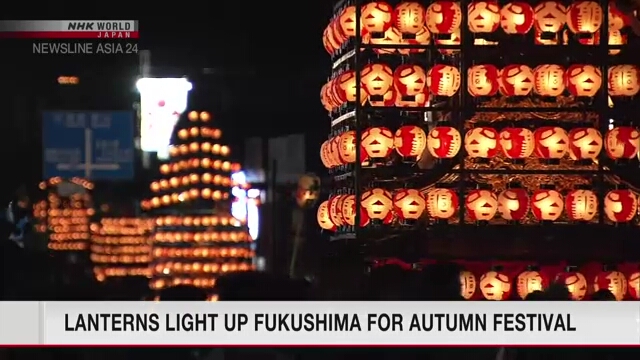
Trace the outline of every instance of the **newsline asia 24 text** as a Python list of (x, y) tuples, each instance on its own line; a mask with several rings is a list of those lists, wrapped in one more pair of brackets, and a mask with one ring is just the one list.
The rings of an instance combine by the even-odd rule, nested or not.
[(37, 41), (32, 44), (32, 53), (35, 55), (138, 55), (138, 46), (137, 41), (133, 40), (117, 40), (113, 41), (97, 40), (75, 41)]

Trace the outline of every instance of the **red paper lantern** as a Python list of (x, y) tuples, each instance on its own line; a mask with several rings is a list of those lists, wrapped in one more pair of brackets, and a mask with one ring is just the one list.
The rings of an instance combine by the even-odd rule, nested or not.
[(510, 221), (519, 221), (525, 218), (529, 211), (529, 197), (525, 189), (517, 188), (512, 188), (503, 191), (498, 197), (498, 211), (503, 219)]
[(558, 33), (563, 28), (566, 21), (566, 16), (567, 10), (565, 6), (556, 1), (545, 1), (538, 4), (534, 9), (534, 23), (535, 27), (539, 32)]
[(504, 128), (500, 134), (500, 147), (503, 153), (507, 158), (514, 159), (521, 159), (529, 157), (533, 152), (535, 147), (534, 136), (533, 132), (525, 128)]
[(329, 169), (330, 168), (334, 167), (330, 154), (330, 140), (328, 140), (322, 143), (320, 150), (320, 154), (321, 160), (324, 166)]
[(417, 126), (411, 125), (401, 126), (395, 133), (394, 138), (394, 146), (397, 152), (403, 157), (412, 157), (416, 158), (421, 156), (426, 148), (427, 136), (423, 129)]
[[(356, 91), (357, 87), (355, 75), (355, 71), (347, 71), (338, 77), (334, 83), (334, 91), (336, 96), (342, 104), (348, 102), (356, 102)], [(366, 98), (366, 92), (360, 91), (361, 99), (362, 103)]]
[(329, 198), (327, 206), (328, 206), (329, 217), (332, 223), (338, 227), (344, 225), (344, 221), (342, 217), (342, 203), (344, 199), (345, 195), (337, 195)]
[(420, 218), (426, 209), (426, 199), (419, 190), (413, 189), (402, 189), (394, 194), (393, 201), (394, 210), (399, 219), (404, 220), (416, 220)]
[(565, 84), (570, 93), (575, 96), (586, 97), (594, 97), (602, 84), (602, 75), (601, 70), (592, 65), (587, 65), (577, 64), (569, 67), (565, 73)]
[(331, 220), (329, 214), (328, 201), (324, 201), (319, 205), (317, 212), (317, 220), (320, 227), (325, 230), (334, 231), (336, 230), (336, 226)]
[(500, 11), (500, 18), (501, 16), (500, 24), (505, 33), (510, 34), (526, 34), (532, 27), (534, 23), (534, 9), (526, 2), (517, 1), (506, 4)]
[(402, 2), (395, 7), (393, 21), (396, 28), (403, 34), (416, 34), (423, 29), (425, 21), (425, 10), (421, 4), (417, 2)]
[(567, 8), (567, 26), (574, 34), (583, 34), (587, 33), (592, 34), (596, 33), (600, 28), (603, 22), (603, 10), (597, 2), (593, 1), (575, 1)]
[(557, 127), (540, 127), (534, 132), (535, 148), (535, 152), (538, 157), (544, 159), (561, 159), (567, 153), (569, 146), (569, 140), (568, 135), (564, 129)]
[(474, 33), (491, 33), (496, 31), (500, 24), (500, 8), (497, 1), (473, 1), (468, 6), (468, 26), (470, 31)]
[(516, 287), (517, 293), (520, 298), (524, 300), (531, 293), (537, 291), (543, 291), (547, 284), (547, 280), (539, 271), (531, 270), (527, 270), (518, 275), (516, 279)]
[(428, 7), (425, 14), (427, 27), (431, 33), (438, 34), (451, 34), (460, 28), (462, 20), (462, 12), (458, 3), (451, 1), (436, 1), (431, 4)]
[(493, 96), (497, 94), (499, 87), (498, 79), (499, 75), (499, 70), (493, 65), (486, 64), (482, 65), (476, 65), (468, 68), (467, 81), (468, 92), (474, 97), (483, 96)]
[(571, 296), (572, 300), (579, 301), (583, 299), (586, 295), (588, 288), (588, 283), (584, 275), (578, 272), (572, 271), (568, 271), (560, 273), (556, 276), (556, 282), (558, 282), (565, 285)]
[(393, 8), (388, 3), (380, 1), (373, 1), (363, 6), (361, 10), (361, 25), (363, 33), (370, 34), (382, 34), (392, 27), (393, 19)]
[(505, 96), (526, 96), (532, 91), (534, 84), (534, 79), (533, 70), (529, 67), (525, 65), (512, 64), (505, 67), (499, 72), (499, 92)]
[(608, 21), (609, 31), (613, 30), (618, 31), (625, 27), (629, 25), (630, 23), (628, 16), (618, 9), (615, 2), (610, 0), (608, 6)]
[(498, 205), (498, 200), (495, 194), (488, 190), (472, 190), (467, 195), (465, 203), (468, 216), (473, 221), (487, 221), (493, 219), (497, 211)]
[[(340, 158), (342, 163), (347, 164), (351, 163), (355, 163), (356, 159), (356, 132), (352, 130), (342, 133), (338, 138), (338, 154)], [(367, 154), (361, 146), (361, 154), (360, 158), (361, 162), (366, 161), (367, 159)]]
[[(625, 45), (627, 42), (627, 37), (624, 33), (623, 35), (620, 30), (611, 30), (610, 28), (609, 33), (609, 37), (608, 44), (611, 45)], [(616, 55), (620, 53), (622, 49), (610, 49), (609, 51), (609, 55)]]
[(601, 271), (595, 278), (594, 285), (594, 289), (596, 292), (602, 289), (606, 289), (610, 291), (615, 297), (617, 301), (622, 301), (627, 292), (628, 283), (623, 273), (616, 271)]
[(367, 219), (379, 221), (383, 224), (390, 224), (393, 220), (393, 202), (391, 193), (381, 188), (374, 188), (366, 191), (362, 194), (361, 205), (364, 209), (366, 213)]
[(427, 148), (430, 154), (436, 158), (451, 158), (455, 157), (461, 148), (462, 138), (458, 130), (452, 127), (444, 126), (438, 126), (440, 127), (435, 127), (429, 132), (427, 142)]
[(412, 65), (407, 64), (397, 67), (393, 74), (393, 81), (397, 96), (397, 106), (404, 107), (423, 106), (428, 101), (427, 90), (426, 91), (427, 75), (423, 68), (417, 65)]
[(622, 159), (631, 159), (637, 155), (640, 144), (640, 133), (635, 127), (621, 126), (608, 131), (605, 136), (605, 151), (610, 158), (615, 160)]
[(634, 272), (628, 276), (628, 286), (629, 294), (632, 299), (639, 300), (640, 298), (640, 272)]
[[(342, 204), (341, 215), (342, 213), (342, 218), (347, 225), (353, 226), (355, 225), (356, 209), (356, 201), (355, 195), (351, 194), (349, 195), (345, 195)], [(360, 226), (363, 227), (367, 225), (369, 221), (366, 211), (361, 206)]]
[(388, 65), (376, 63), (377, 64), (369, 64), (364, 67), (361, 73), (361, 80), (362, 88), (366, 94), (372, 106), (392, 106), (395, 102), (395, 92), (393, 86), (393, 71)]
[(497, 155), (500, 149), (499, 146), (499, 134), (495, 129), (488, 127), (478, 127), (470, 130), (466, 133), (464, 141), (465, 150), (470, 158), (491, 158)]
[(332, 56), (336, 49), (333, 46), (330, 40), (329, 30), (329, 26), (328, 26), (323, 30), (322, 40), (325, 51)]
[[(451, 46), (460, 45), (461, 43), (460, 29), (453, 32), (448, 39), (444, 38), (436, 38), (434, 42), (438, 45)], [(443, 49), (439, 48), (438, 50), (442, 55), (450, 56), (458, 53), (461, 51), (458, 49)]]
[(562, 195), (558, 191), (547, 189), (536, 190), (531, 198), (531, 206), (532, 212), (536, 219), (540, 221), (556, 221), (561, 215), (564, 207), (564, 203)]
[(445, 220), (454, 216), (458, 212), (459, 200), (457, 195), (454, 190), (442, 188), (437, 188), (430, 190), (427, 194), (427, 209), (429, 214), (432, 218)]
[(565, 89), (564, 80), (564, 70), (561, 66), (553, 64), (546, 64), (538, 66), (534, 70), (534, 91), (538, 94), (543, 96), (556, 97), (562, 95)]
[(590, 221), (596, 216), (598, 205), (598, 200), (597, 196), (593, 191), (587, 190), (572, 190), (566, 197), (566, 212), (569, 219), (573, 221)]
[(336, 166), (344, 165), (345, 163), (340, 156), (340, 146), (341, 148), (340, 140), (340, 136), (335, 136), (337, 137), (333, 137), (330, 141), (330, 152)]
[[(383, 33), (383, 36), (379, 37), (372, 37), (371, 34), (367, 34), (363, 35), (363, 43), (367, 44), (368, 43), (375, 45), (396, 45), (402, 43), (402, 36), (396, 28), (392, 27)], [(377, 54), (392, 54), (398, 51), (392, 47), (390, 48), (377, 48), (373, 50)]]
[(476, 291), (477, 285), (477, 281), (475, 276), (472, 272), (464, 270), (460, 272), (461, 296), (466, 300), (470, 300), (474, 295)]
[[(425, 25), (423, 25), (421, 30), (415, 34), (415, 38), (403, 38), (401, 43), (404, 45), (426, 45), (430, 44), (431, 40), (431, 34)], [(399, 53), (406, 55), (414, 53), (421, 53), (427, 51), (424, 49), (398, 49)]]
[(349, 6), (344, 8), (340, 14), (337, 20), (341, 33), (344, 34), (347, 38), (356, 36), (356, 10), (355, 6)]
[(496, 271), (489, 271), (481, 276), (480, 281), (480, 289), (485, 299), (497, 301), (506, 300), (509, 298), (512, 290), (511, 280), (507, 274)]
[(637, 66), (628, 64), (626, 65), (618, 65), (610, 67), (608, 71), (608, 88), (610, 96), (635, 96), (640, 90), (639, 72)]
[(570, 157), (574, 160), (588, 160), (586, 159), (596, 160), (603, 147), (603, 141), (602, 136), (598, 130), (593, 128), (574, 128), (568, 133), (569, 141), (569, 151)]
[(620, 189), (618, 190), (613, 190), (607, 193), (604, 200), (604, 210), (605, 214), (609, 220), (615, 223), (623, 223), (631, 221), (636, 215), (638, 208), (638, 198), (632, 191), (625, 189)]
[(383, 159), (389, 156), (393, 150), (393, 133), (387, 127), (372, 127), (365, 130), (362, 134), (362, 139), (361, 144), (368, 157), (372, 159)]
[(450, 97), (456, 94), (460, 87), (461, 77), (459, 70), (455, 67), (447, 65), (438, 64), (428, 70), (427, 77), (427, 85), (429, 89), (434, 95)]

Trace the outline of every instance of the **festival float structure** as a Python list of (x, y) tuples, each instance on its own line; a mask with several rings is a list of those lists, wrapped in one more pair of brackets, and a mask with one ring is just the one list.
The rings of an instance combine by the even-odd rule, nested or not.
[(151, 183), (152, 198), (141, 202), (141, 206), (154, 218), (155, 224), (151, 264), (152, 276), (150, 288), (156, 290), (178, 285), (191, 285), (212, 290), (217, 277), (226, 273), (253, 270), (254, 250), (252, 240), (244, 223), (231, 215), (231, 188), (235, 185), (231, 175), (240, 170), (240, 165), (229, 161), (230, 149), (221, 143), (222, 131), (213, 125), (214, 121), (209, 112), (191, 112), (182, 115), (176, 126), (172, 144), (169, 151), (170, 160), (159, 167), (161, 178)]
[[(333, 180), (332, 195), (320, 204), (317, 215), (320, 227), (329, 232), (338, 253), (354, 246), (369, 257), (400, 257), (411, 263), (422, 259), (479, 261), (496, 266), (462, 276), (463, 284), (473, 284), (473, 294), (492, 300), (507, 299), (521, 283), (530, 286), (522, 295), (545, 285), (537, 268), (552, 263), (561, 267), (596, 261), (608, 267), (586, 280), (578, 270), (556, 271), (551, 275), (576, 289), (608, 288), (620, 299), (627, 295), (627, 277), (637, 283), (640, 252), (638, 217), (638, 189), (624, 180), (637, 173), (640, 133), (635, 125), (640, 86), (636, 55), (629, 48), (640, 41), (628, 30), (629, 19), (609, 1), (535, 2), (460, 1), (402, 2), (359, 1), (341, 3), (323, 35), (324, 46), (334, 60), (330, 79), (321, 89), (321, 100), (331, 119), (331, 133), (319, 153)], [(504, 271), (505, 261), (519, 260), (519, 270)], [(629, 270), (625, 273), (614, 271), (615, 264)], [(491, 293), (476, 289), (502, 289)]]

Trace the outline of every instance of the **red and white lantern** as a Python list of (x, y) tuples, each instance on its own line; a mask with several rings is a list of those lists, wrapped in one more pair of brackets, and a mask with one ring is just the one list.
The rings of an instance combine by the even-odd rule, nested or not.
[(460, 272), (461, 296), (466, 300), (470, 300), (474, 295), (476, 291), (477, 285), (477, 281), (475, 276), (472, 272), (464, 270)]
[(604, 200), (604, 210), (605, 214), (609, 220), (615, 223), (625, 223), (631, 221), (636, 215), (638, 208), (638, 198), (632, 191), (625, 189), (621, 189), (619, 190), (613, 190), (607, 193)]
[(543, 96), (554, 97), (561, 96), (565, 89), (564, 80), (564, 70), (561, 66), (553, 64), (546, 64), (538, 66), (534, 70), (534, 91), (538, 94)]
[(361, 10), (361, 25), (363, 33), (370, 34), (382, 34), (392, 27), (393, 23), (393, 8), (388, 3), (380, 1), (373, 1), (363, 6)]
[(557, 127), (540, 127), (534, 132), (535, 148), (535, 152), (538, 157), (544, 159), (560, 159), (564, 157), (569, 148), (569, 140), (568, 135), (564, 129)]
[(329, 198), (328, 203), (328, 209), (330, 218), (332, 223), (339, 227), (345, 224), (342, 215), (342, 203), (346, 195), (337, 195)]
[(528, 295), (533, 292), (538, 291), (543, 291), (546, 286), (548, 282), (546, 278), (538, 271), (532, 270), (527, 270), (518, 275), (516, 279), (516, 287), (518, 296), (522, 299), (525, 300)]
[(556, 221), (562, 214), (564, 206), (563, 196), (557, 190), (543, 189), (535, 191), (531, 199), (531, 207), (533, 215), (540, 221)]
[(362, 195), (361, 206), (365, 209), (368, 219), (379, 221), (383, 224), (390, 224), (393, 220), (393, 202), (391, 193), (381, 188), (375, 188), (365, 191)]
[(556, 282), (558, 282), (565, 285), (570, 294), (572, 300), (577, 301), (583, 300), (587, 293), (588, 289), (588, 283), (585, 277), (582, 273), (573, 271), (568, 271), (560, 273), (556, 276)]
[(575, 34), (594, 34), (599, 30), (603, 22), (603, 18), (604, 16), (603, 11), (598, 2), (592, 1), (575, 1), (567, 8), (567, 27)]
[(499, 151), (499, 134), (495, 129), (488, 127), (478, 127), (470, 130), (466, 133), (464, 141), (465, 150), (470, 158), (483, 158), (487, 159), (496, 156)]
[(634, 272), (627, 277), (628, 281), (628, 290), (629, 294), (632, 299), (639, 300), (640, 298), (640, 272)]
[(596, 95), (602, 84), (602, 75), (601, 70), (592, 65), (575, 64), (569, 67), (565, 73), (565, 84), (570, 93), (575, 96), (584, 97), (592, 97)]
[[(342, 208), (341, 210), (342, 218), (347, 225), (353, 226), (355, 225), (356, 209), (356, 200), (355, 195), (351, 194), (352, 195), (344, 195), (342, 202)], [(364, 208), (361, 207), (360, 226), (363, 227), (369, 224), (369, 220), (367, 214)]]
[(593, 128), (574, 128), (568, 133), (569, 141), (569, 154), (572, 160), (596, 160), (602, 149), (603, 145), (603, 141), (602, 136), (598, 130)]
[(470, 31), (474, 33), (491, 33), (496, 31), (500, 24), (500, 8), (497, 1), (473, 1), (468, 6), (468, 26)]
[(496, 195), (492, 192), (488, 190), (472, 190), (466, 195), (465, 205), (469, 218), (474, 221), (488, 221), (494, 218), (498, 208), (498, 200)]
[(529, 95), (533, 88), (534, 84), (534, 79), (533, 70), (529, 67), (525, 65), (512, 64), (505, 67), (499, 72), (499, 92), (505, 96), (524, 96)]
[(348, 38), (356, 36), (356, 10), (355, 6), (349, 6), (344, 8), (337, 20), (341, 33), (345, 35)]
[[(438, 45), (451, 46), (460, 45), (461, 43), (460, 29), (453, 32), (448, 39), (444, 39), (438, 38), (435, 39), (435, 43)], [(458, 53), (461, 51), (458, 49), (443, 49), (439, 48), (438, 50), (442, 55), (450, 56)]]
[(400, 220), (416, 220), (420, 218), (426, 209), (426, 199), (419, 190), (413, 189), (402, 189), (394, 194), (393, 201), (394, 211)]
[(455, 67), (447, 65), (438, 64), (428, 70), (427, 77), (427, 85), (429, 89), (434, 95), (450, 97), (456, 94), (460, 87), (461, 77), (459, 70)]
[(335, 231), (337, 227), (331, 220), (329, 213), (328, 201), (323, 201), (319, 206), (317, 212), (317, 221), (320, 227), (325, 230), (331, 231)]
[(361, 82), (362, 88), (368, 97), (369, 103), (373, 106), (393, 106), (396, 100), (395, 91), (393, 87), (393, 70), (386, 64), (375, 63), (366, 65), (361, 72)]
[(334, 165), (331, 159), (330, 153), (330, 140), (328, 140), (322, 143), (320, 150), (320, 157), (323, 164), (327, 169), (334, 167)]
[(493, 96), (497, 94), (499, 87), (498, 79), (499, 75), (499, 70), (494, 65), (486, 64), (484, 65), (477, 65), (473, 66), (468, 69), (467, 81), (468, 93), (475, 97), (484, 96)]
[(418, 126), (410, 125), (400, 127), (395, 133), (394, 138), (394, 146), (397, 152), (404, 158), (419, 158), (423, 153), (426, 147), (427, 140), (427, 136), (424, 130)]
[(592, 220), (596, 216), (598, 205), (598, 200), (597, 196), (593, 191), (587, 190), (572, 190), (566, 197), (566, 212), (569, 219), (573, 221), (583, 221), (587, 222)]
[(608, 71), (608, 88), (610, 96), (635, 96), (640, 90), (639, 72), (637, 66), (628, 64), (626, 65), (618, 65), (610, 67)]
[(520, 1), (514, 1), (516, 2), (511, 2), (502, 7), (500, 11), (500, 24), (505, 33), (510, 34), (525, 34), (530, 31), (534, 23), (534, 9), (528, 3)]
[[(338, 138), (338, 153), (342, 163), (347, 164), (356, 162), (356, 132), (352, 130), (353, 131), (347, 131), (341, 134)], [(366, 161), (367, 159), (367, 154), (361, 146), (361, 151), (360, 158), (361, 162)]]
[(455, 157), (461, 148), (462, 141), (462, 137), (458, 130), (452, 127), (444, 126), (438, 126), (440, 127), (435, 127), (429, 132), (427, 142), (427, 148), (430, 154), (436, 158), (445, 158), (449, 159)]
[(608, 6), (608, 21), (609, 31), (618, 31), (625, 27), (629, 25), (630, 22), (628, 16), (623, 13), (616, 5), (615, 1), (610, 0)]
[(368, 158), (375, 159), (383, 159), (388, 157), (393, 150), (393, 133), (387, 127), (372, 127), (367, 129), (363, 132), (361, 144)]
[(535, 148), (534, 135), (531, 131), (525, 128), (505, 128), (500, 133), (500, 147), (503, 153), (507, 158), (514, 159), (523, 159), (531, 156)]
[(525, 218), (529, 211), (529, 204), (530, 200), (526, 190), (521, 188), (513, 188), (502, 191), (498, 197), (498, 212), (503, 219), (510, 221), (519, 221)]
[(421, 4), (417, 2), (401, 2), (394, 10), (393, 23), (398, 30), (403, 34), (416, 34), (423, 29), (425, 21), (425, 10)]
[(635, 127), (622, 126), (620, 127), (616, 127), (606, 133), (605, 138), (605, 151), (610, 158), (615, 160), (622, 159), (631, 159), (637, 155), (640, 144), (640, 133)]
[[(608, 44), (611, 45), (624, 45), (627, 43), (627, 39), (626, 35), (622, 34), (620, 30), (609, 30), (609, 37)], [(620, 53), (622, 49), (610, 49), (609, 51), (609, 55), (616, 55)]]
[(535, 27), (539, 32), (556, 33), (560, 32), (566, 22), (566, 17), (567, 9), (560, 2), (554, 1), (545, 1), (538, 4), (534, 9), (534, 23)]
[[(426, 45), (430, 44), (431, 40), (431, 34), (425, 25), (423, 25), (421, 30), (417, 33), (416, 33), (414, 38), (402, 38), (402, 45)], [(406, 55), (413, 53), (420, 53), (425, 52), (425, 49), (399, 49), (399, 53)]]
[(345, 163), (342, 159), (340, 155), (340, 146), (341, 148), (340, 140), (340, 136), (335, 136), (337, 137), (333, 137), (330, 141), (330, 151), (331, 155), (334, 160), (334, 162), (337, 166), (344, 165)]
[(425, 94), (426, 91), (427, 75), (424, 69), (417, 65), (412, 65), (406, 64), (398, 67), (393, 74), (393, 84), (399, 97), (409, 102), (414, 100), (417, 96)]
[(602, 271), (595, 277), (594, 286), (595, 293), (601, 289), (607, 289), (613, 294), (617, 301), (622, 301), (627, 293), (628, 284), (624, 274), (618, 271)]
[[(402, 43), (402, 36), (398, 30), (393, 26), (383, 33), (383, 36), (379, 37), (373, 37), (369, 34), (363, 35), (363, 43), (367, 44), (368, 43), (375, 45), (396, 45)], [(377, 48), (373, 50), (377, 54), (392, 54), (398, 51), (394, 48)]]
[(462, 20), (462, 12), (458, 3), (453, 1), (436, 1), (431, 4), (428, 7), (425, 14), (427, 27), (432, 34), (451, 34), (460, 28)]
[(480, 288), (484, 298), (487, 300), (500, 301), (509, 299), (512, 289), (511, 280), (507, 274), (496, 271), (489, 271), (481, 276), (480, 281)]
[(432, 218), (446, 220), (454, 216), (458, 212), (459, 200), (455, 191), (451, 189), (439, 188), (431, 189), (427, 194), (427, 209), (428, 213)]

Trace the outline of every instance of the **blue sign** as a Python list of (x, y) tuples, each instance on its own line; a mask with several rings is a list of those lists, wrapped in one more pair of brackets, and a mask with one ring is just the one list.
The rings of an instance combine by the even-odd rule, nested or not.
[(43, 138), (44, 158), (43, 174), (45, 178), (58, 177), (66, 178), (81, 177), (92, 180), (128, 180), (134, 178), (134, 117), (132, 112), (55, 111), (43, 113)]

